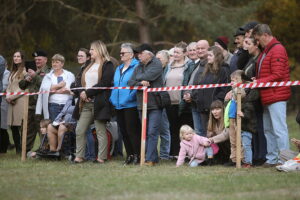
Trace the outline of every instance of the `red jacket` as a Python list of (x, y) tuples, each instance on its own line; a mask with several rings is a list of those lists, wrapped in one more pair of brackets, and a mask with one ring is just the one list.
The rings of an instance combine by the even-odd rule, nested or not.
[[(258, 58), (256, 66), (257, 73), (257, 83), (288, 81), (290, 80), (290, 76), (288, 60), (288, 56), (286, 51), (283, 45), (274, 37), (265, 48)], [(261, 100), (263, 105), (267, 105), (281, 101), (287, 101), (291, 94), (290, 87), (273, 87), (269, 88), (264, 88), (260, 89)], [(262, 58), (266, 52), (266, 55), (262, 62), (260, 70), (259, 68), (259, 64)], [(278, 43), (277, 46), (273, 44)]]

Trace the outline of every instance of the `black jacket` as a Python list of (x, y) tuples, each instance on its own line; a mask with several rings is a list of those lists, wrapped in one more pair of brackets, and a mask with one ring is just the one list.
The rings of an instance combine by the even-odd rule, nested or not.
[[(218, 100), (224, 101), (225, 96), (227, 92), (228, 92), (230, 88), (228, 87), (219, 87), (217, 88), (198, 89), (192, 91), (192, 99), (196, 104), (197, 111), (202, 112), (209, 112), (211, 104), (213, 101)], [(229, 83), (230, 81), (229, 75), (230, 71), (229, 67), (225, 62), (221, 67), (219, 73), (217, 74), (213, 74), (209, 72), (203, 77), (200, 74), (196, 74), (195, 78), (194, 83), (194, 85), (198, 85), (224, 83)], [(196, 77), (202, 77), (201, 78), (196, 78)]]
[[(131, 78), (128, 82), (129, 87), (130, 86), (142, 86), (140, 81), (146, 81), (150, 82), (150, 87), (148, 88), (152, 88), (163, 87), (163, 80), (162, 78), (163, 70), (161, 62), (155, 57), (154, 57), (145, 65), (141, 63), (136, 68)], [(159, 108), (157, 99), (158, 97), (158, 93), (156, 92), (149, 92), (148, 95), (148, 99), (147, 110), (156, 109), (161, 109)], [(138, 89), (137, 94), (137, 109), (142, 110), (143, 95), (143, 91)]]
[(245, 89), (246, 95), (242, 100), (241, 109), (244, 114), (244, 117), (242, 117), (242, 121), (241, 128), (243, 131), (246, 131), (254, 134), (257, 133), (257, 120), (255, 108), (255, 103), (259, 98), (259, 93), (257, 89)]
[[(85, 89), (88, 98), (94, 99), (94, 119), (97, 120), (107, 121), (110, 120), (112, 112), (112, 106), (109, 100), (110, 94), (111, 94), (111, 90), (105, 90), (87, 89), (86, 91)], [(113, 86), (114, 66), (112, 62), (108, 61), (103, 64), (102, 72), (102, 76), (98, 83), (92, 87), (109, 87)], [(75, 119), (79, 119), (80, 115), (79, 110), (79, 99), (74, 110), (73, 117)], [(81, 84), (78, 78), (77, 83), (77, 87), (81, 87), (78, 85)], [(83, 91), (82, 89), (80, 92)]]

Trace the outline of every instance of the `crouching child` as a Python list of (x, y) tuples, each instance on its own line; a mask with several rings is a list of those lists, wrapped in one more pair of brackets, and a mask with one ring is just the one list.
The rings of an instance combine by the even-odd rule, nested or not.
[(180, 129), (180, 137), (181, 141), (180, 146), (180, 150), (176, 165), (178, 167), (182, 165), (184, 163), (186, 155), (187, 155), (190, 160), (189, 165), (191, 167), (196, 167), (206, 160), (206, 152), (205, 147), (209, 147), (211, 143), (209, 139), (195, 134), (195, 132), (191, 127), (187, 125), (183, 125)]

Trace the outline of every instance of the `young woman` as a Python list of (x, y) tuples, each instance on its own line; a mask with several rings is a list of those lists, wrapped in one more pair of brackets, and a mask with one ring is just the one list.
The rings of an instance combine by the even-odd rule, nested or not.
[(223, 101), (218, 100), (214, 101), (213, 101), (210, 107), (210, 111), (208, 124), (207, 131), (207, 137), (212, 141), (210, 142), (218, 144), (219, 148), (219, 152), (218, 153), (215, 157), (217, 161), (218, 162), (222, 164), (228, 162), (230, 154), (229, 130), (229, 128), (226, 128), (224, 124), (224, 106), (222, 102)]
[[(5, 98), (8, 103), (8, 115), (7, 122), (11, 129), (17, 153), (21, 153), (21, 149), (20, 142), (21, 142), (20, 135), (20, 130), (23, 118), (24, 106), (24, 99), (22, 95), (9, 95)], [(24, 91), (19, 88), (19, 82), (23, 79), (26, 74), (25, 66), (24, 61), (24, 54), (20, 52), (22, 51), (18, 51), (14, 53), (13, 58), (13, 64), (11, 69), (11, 73), (9, 77), (9, 81), (8, 86), (6, 91), (9, 92), (19, 92)]]
[[(80, 63), (80, 70), (78, 74), (77, 74), (75, 78), (75, 82), (71, 85), (71, 88), (81, 87), (81, 80), (82, 74), (86, 67), (90, 64), (91, 60), (91, 56), (88, 49), (84, 48), (80, 48), (77, 54), (77, 61), (79, 65)], [(86, 133), (87, 141), (87, 145), (85, 155), (85, 159), (88, 160), (94, 161), (96, 157), (95, 152), (95, 141), (92, 132), (92, 128), (89, 128)], [(78, 110), (74, 113), (78, 113), (79, 106), (79, 102), (80, 92), (83, 90), (73, 90), (74, 96), (76, 98), (77, 102), (75, 109)]]
[[(171, 101), (171, 106), (167, 107), (166, 110), (170, 126), (171, 141), (170, 156), (177, 156), (179, 152), (180, 146), (180, 141), (178, 133), (180, 128), (183, 124), (187, 124), (193, 127), (193, 122), (192, 117), (191, 110), (188, 111), (180, 110), (180, 104), (183, 100), (182, 98), (183, 96), (181, 91), (168, 91)], [(186, 52), (187, 44), (183, 42), (181, 42), (175, 45), (174, 50), (173, 62), (168, 65), (167, 71), (165, 75), (165, 79), (164, 82), (166, 87), (179, 86), (183, 85), (184, 81), (189, 79), (190, 73), (189, 69), (188, 60), (186, 56)]]
[[(253, 148), (253, 164), (255, 165), (259, 165), (263, 164), (266, 158), (267, 148), (266, 138), (265, 138), (263, 126), (263, 107), (259, 98), (257, 101), (253, 102), (255, 110), (257, 121), (257, 134), (253, 134), (252, 142)], [(248, 51), (251, 56), (250, 60), (249, 61), (245, 66), (243, 70), (248, 78), (252, 78), (256, 76), (256, 65), (257, 59), (259, 55), (261, 52), (258, 41), (253, 37), (248, 37), (250, 38), (245, 38), (244, 42), (244, 46)]]
[[(129, 163), (137, 164), (139, 163), (140, 147), (141, 142), (140, 133), (141, 129), (139, 117), (137, 107), (136, 94), (136, 90), (117, 90), (112, 90), (110, 99), (116, 110), (117, 117), (117, 121), (121, 132), (127, 155), (127, 157), (123, 164), (131, 164)], [(134, 54), (132, 44), (128, 43), (125, 43), (121, 45), (120, 55), (122, 64), (118, 66), (115, 72), (114, 77), (114, 87), (124, 87), (128, 86), (128, 81), (131, 77), (135, 69), (139, 64), (138, 60), (134, 58)]]
[[(223, 83), (227, 83), (230, 81), (229, 76), (230, 75), (229, 66), (224, 62), (222, 50), (218, 46), (213, 46), (208, 49), (207, 63), (203, 72), (202, 75), (196, 74), (195, 77), (201, 77), (199, 78), (195, 78), (194, 85), (201, 85)], [(197, 90), (193, 90), (192, 95), (192, 99), (197, 105), (197, 111), (200, 112), (201, 120), (204, 131), (206, 134), (206, 129), (210, 112), (210, 107), (211, 103), (215, 100), (219, 100), (223, 101), (226, 94), (229, 88), (223, 87), (219, 87), (217, 88), (201, 89)]]
[(104, 163), (107, 158), (107, 146), (106, 123), (111, 117), (111, 106), (109, 100), (111, 92), (110, 90), (101, 90), (91, 89), (94, 87), (108, 87), (112, 86), (114, 71), (113, 63), (111, 61), (106, 47), (103, 42), (98, 40), (91, 43), (90, 50), (91, 58), (91, 62), (84, 70), (81, 77), (81, 85), (87, 89), (80, 92), (79, 108), (74, 115), (79, 116), (80, 114), (79, 120), (77, 124), (76, 131), (76, 157), (74, 161), (76, 163), (80, 163), (84, 161), (85, 150), (86, 144), (86, 132), (93, 121), (95, 125), (98, 143), (98, 156), (95, 162), (98, 163)]

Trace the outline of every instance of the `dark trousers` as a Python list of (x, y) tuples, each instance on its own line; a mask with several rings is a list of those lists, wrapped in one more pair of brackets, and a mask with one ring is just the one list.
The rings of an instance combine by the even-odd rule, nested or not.
[(267, 149), (267, 144), (264, 132), (263, 121), (263, 107), (259, 101), (254, 104), (255, 105), (255, 109), (257, 120), (257, 134), (253, 134), (252, 137), (253, 158), (253, 162), (254, 164), (257, 162), (263, 163), (266, 159)]
[(206, 136), (207, 134), (207, 129), (209, 118), (209, 111), (205, 112), (205, 111), (201, 112), (200, 112), (202, 127), (205, 134)]
[(28, 112), (27, 132), (27, 138), (26, 151), (30, 151), (33, 147), (36, 137), (36, 136), (39, 131), (39, 127), (40, 119), (37, 119), (35, 113), (35, 109), (29, 109)]
[(137, 108), (125, 108), (127, 109), (123, 109), (117, 110), (117, 122), (119, 126), (121, 134), (122, 134), (124, 145), (126, 150), (127, 156), (135, 154), (139, 156), (140, 155), (141, 137), (141, 125)]
[(6, 153), (8, 148), (9, 142), (9, 137), (8, 133), (6, 129), (0, 129), (0, 153)]
[(9, 128), (11, 128), (13, 139), (15, 145), (16, 151), (16, 153), (20, 153), (21, 151), (21, 139), (20, 134), (21, 136), (20, 132), (21, 126), (12, 126)]

